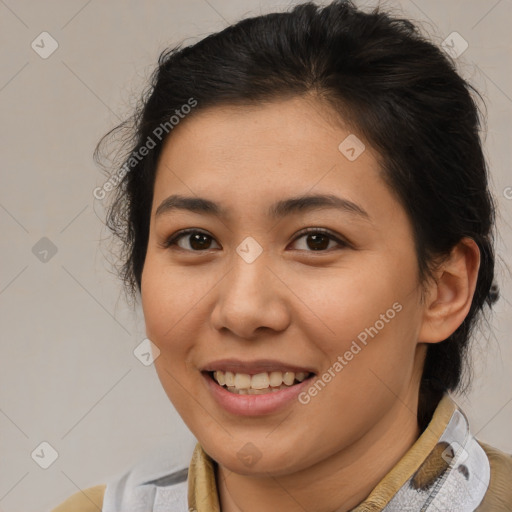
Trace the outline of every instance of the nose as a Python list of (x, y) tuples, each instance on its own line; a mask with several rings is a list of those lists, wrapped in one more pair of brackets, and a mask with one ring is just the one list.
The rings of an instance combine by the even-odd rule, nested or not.
[(266, 258), (262, 255), (250, 264), (237, 255), (231, 270), (217, 287), (217, 299), (211, 317), (212, 324), (219, 331), (229, 331), (235, 336), (245, 339), (256, 339), (260, 334), (268, 336), (268, 330), (279, 332), (285, 330), (290, 322), (290, 313), (286, 296), (287, 288), (279, 278)]

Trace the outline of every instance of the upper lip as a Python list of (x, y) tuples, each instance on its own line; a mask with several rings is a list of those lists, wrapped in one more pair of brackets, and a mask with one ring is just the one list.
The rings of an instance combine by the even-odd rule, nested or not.
[(233, 373), (243, 373), (251, 375), (265, 372), (278, 371), (285, 372), (287, 371), (296, 373), (300, 372), (309, 373), (315, 373), (314, 370), (308, 367), (304, 367), (276, 360), (266, 359), (261, 359), (250, 361), (245, 361), (229, 358), (231, 359), (225, 359), (213, 361), (207, 364), (200, 369), (204, 372), (221, 371), (229, 371)]

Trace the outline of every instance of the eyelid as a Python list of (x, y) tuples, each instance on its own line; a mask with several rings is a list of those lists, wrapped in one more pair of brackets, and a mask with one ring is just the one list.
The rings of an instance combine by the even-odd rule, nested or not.
[[(304, 236), (311, 233), (322, 234), (328, 237), (342, 247), (351, 247), (350, 241), (349, 242), (333, 232), (325, 228), (309, 227), (298, 232), (291, 243), (293, 243)], [(163, 248), (168, 248), (176, 244), (176, 242), (187, 235), (194, 233), (198, 233), (203, 234), (211, 238), (217, 243), (214, 237), (207, 232), (199, 228), (188, 228), (176, 232), (166, 239), (160, 244)], [(178, 248), (188, 252), (194, 252), (198, 253), (207, 252), (211, 249), (206, 249), (202, 251), (195, 251), (182, 248), (178, 246)], [(304, 251), (315, 253), (329, 252), (329, 250), (325, 250), (323, 251)]]
[[(308, 227), (300, 231), (293, 240), (292, 243), (296, 241), (305, 235), (312, 233), (317, 233), (322, 234), (328, 236), (332, 240), (336, 242), (343, 247), (347, 247), (352, 246), (347, 240), (333, 232), (325, 228)], [(317, 251), (315, 251), (306, 251), (313, 253)], [(329, 252), (327, 251), (318, 251), (319, 252)]]
[[(174, 233), (163, 241), (160, 245), (164, 248), (168, 248), (176, 244), (176, 242), (187, 235), (195, 233), (203, 234), (210, 237), (214, 240), (216, 239), (213, 236), (207, 232), (201, 229), (197, 228), (189, 228), (181, 230)], [(203, 251), (193, 251), (185, 249), (179, 247), (177, 248), (189, 252), (195, 252), (199, 253), (208, 251), (208, 249)]]

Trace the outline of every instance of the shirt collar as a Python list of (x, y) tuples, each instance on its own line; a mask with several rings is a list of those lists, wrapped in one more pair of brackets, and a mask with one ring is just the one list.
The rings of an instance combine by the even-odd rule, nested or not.
[[(435, 501), (443, 504), (445, 499), (453, 499), (453, 492), (463, 493), (460, 500), (465, 500), (468, 510), (474, 510), (473, 503), (479, 504), (488, 487), (490, 474), (488, 460), (484, 452), (470, 433), (467, 419), (447, 392), (438, 405), (429, 424), (414, 444), (376, 486), (364, 501), (351, 512), (390, 512), (403, 509), (405, 505), (417, 504), (418, 508), (411, 508), (407, 510), (422, 510), (425, 503)], [(198, 512), (220, 512), (220, 508), (215, 475), (215, 463), (198, 442), (193, 453), (189, 469), (188, 494), (189, 506)], [(424, 478), (422, 473), (430, 475), (430, 480)], [(456, 510), (467, 510), (461, 507)]]

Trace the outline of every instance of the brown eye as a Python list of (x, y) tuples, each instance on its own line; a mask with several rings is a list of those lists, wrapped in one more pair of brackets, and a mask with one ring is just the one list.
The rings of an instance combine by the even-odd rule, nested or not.
[(303, 239), (305, 243), (302, 243), (302, 247), (298, 247), (298, 250), (305, 250), (309, 252), (316, 251), (325, 251), (332, 248), (331, 242), (345, 248), (348, 244), (327, 231), (316, 229), (310, 229), (295, 239), (293, 243), (296, 244), (298, 240)]
[(164, 244), (165, 249), (175, 245), (182, 249), (195, 252), (199, 252), (211, 249), (212, 237), (206, 233), (195, 230), (186, 230), (171, 236)]
[(211, 244), (211, 238), (207, 235), (200, 233), (196, 233), (189, 236), (189, 242), (191, 247), (195, 250), (200, 250), (209, 249)]

